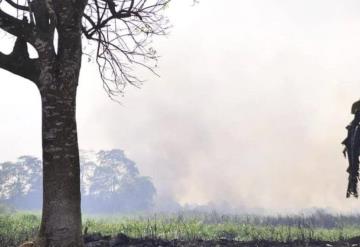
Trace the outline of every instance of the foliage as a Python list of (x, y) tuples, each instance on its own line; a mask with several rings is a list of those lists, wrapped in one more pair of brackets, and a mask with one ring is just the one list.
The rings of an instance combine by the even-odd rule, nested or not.
[(40, 221), (40, 216), (31, 214), (25, 214), (17, 213), (19, 214), (5, 215), (0, 215), (0, 246), (17, 246), (25, 241), (35, 237), (39, 229)]
[[(142, 238), (146, 237), (168, 239), (192, 240), (201, 239), (205, 240), (228, 239), (241, 241), (262, 240), (278, 241), (283, 242), (294, 241), (307, 242), (313, 240), (335, 241), (348, 239), (357, 236), (360, 230), (360, 215), (337, 215), (323, 214), (318, 212), (309, 216), (265, 216), (243, 215), (223, 215), (215, 213), (200, 213), (196, 214), (187, 212), (170, 215), (166, 214), (147, 216), (148, 215), (106, 217), (102, 216), (88, 216), (83, 219), (84, 225), (89, 233), (99, 232), (106, 235), (115, 235), (119, 233), (123, 233), (131, 237)], [(15, 246), (25, 240), (30, 239), (36, 235), (40, 221), (40, 215), (18, 213), (11, 215), (0, 215), (0, 246)], [(331, 226), (320, 218), (328, 218), (328, 222), (337, 222)]]
[[(155, 187), (149, 178), (141, 176), (134, 162), (127, 158), (122, 150), (115, 149), (110, 151), (90, 152), (81, 151), (81, 181), (82, 205), (85, 212), (96, 213), (103, 212), (112, 213), (136, 211), (147, 210), (153, 206), (153, 199), (156, 193)], [(0, 201), (24, 210), (40, 210), (42, 203), (42, 165), (40, 160), (29, 156), (23, 156), (15, 163), (10, 162), (0, 163)]]

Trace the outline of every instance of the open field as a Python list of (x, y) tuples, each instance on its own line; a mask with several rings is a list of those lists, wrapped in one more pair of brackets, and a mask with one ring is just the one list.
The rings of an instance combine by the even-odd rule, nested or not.
[[(101, 239), (101, 236), (93, 233), (101, 233), (105, 240), (120, 233), (123, 239), (127, 235), (126, 240), (135, 242), (141, 239), (155, 245), (170, 246), (178, 246), (187, 243), (197, 246), (213, 246), (217, 244), (227, 246), (271, 246), (278, 242), (284, 244), (280, 246), (289, 246), (283, 243), (291, 243), (298, 246), (325, 246), (332, 243), (337, 246), (347, 246), (338, 244), (351, 239), (352, 244), (358, 241), (353, 237), (360, 236), (360, 215), (347, 216), (343, 215), (331, 215), (320, 211), (308, 216), (265, 216), (243, 215), (223, 215), (216, 213), (201, 213), (191, 212), (172, 214), (125, 216), (85, 216), (83, 220), (84, 230), (88, 235), (90, 240)], [(31, 240), (36, 235), (40, 222), (40, 214), (22, 213), (0, 215), (0, 247), (17, 246), (26, 240)], [(255, 243), (257, 245), (240, 245), (240, 242)], [(149, 244), (143, 244), (137, 246), (152, 246)], [(311, 245), (311, 243), (318, 243), (318, 245)]]

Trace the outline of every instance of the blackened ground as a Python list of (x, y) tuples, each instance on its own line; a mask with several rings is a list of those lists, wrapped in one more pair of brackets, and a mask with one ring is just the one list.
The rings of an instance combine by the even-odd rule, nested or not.
[(286, 243), (267, 241), (262, 240), (256, 241), (246, 242), (242, 242), (231, 240), (208, 240), (210, 241), (200, 240), (187, 241), (177, 240), (165, 240), (148, 238), (140, 239), (133, 239), (126, 236), (127, 235), (120, 234), (113, 238), (109, 236), (103, 236), (100, 234), (92, 234), (84, 236), (85, 246), (88, 247), (117, 247), (124, 246), (143, 247), (147, 246), (152, 247), (208, 247), (226, 246), (253, 247), (272, 247), (270, 246), (279, 247), (328, 247), (360, 247), (360, 237), (350, 239), (346, 241), (331, 242), (319, 241), (297, 241)]

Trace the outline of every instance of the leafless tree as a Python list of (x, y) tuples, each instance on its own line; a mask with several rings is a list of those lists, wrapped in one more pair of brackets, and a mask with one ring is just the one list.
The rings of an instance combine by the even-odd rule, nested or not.
[[(89, 54), (96, 60), (105, 89), (108, 95), (113, 98), (123, 93), (125, 86), (130, 85), (139, 86), (141, 81), (133, 71), (135, 66), (141, 66), (152, 70), (156, 66), (157, 54), (150, 44), (152, 36), (165, 34), (169, 26), (167, 20), (162, 14), (170, 0), (4, 0), (0, 1), (0, 28), (6, 32), (16, 37), (13, 51), (9, 54), (0, 53), (0, 67), (33, 82), (39, 90), (42, 104), (42, 130), (44, 189), (42, 218), (40, 232), (34, 246), (83, 246), (81, 230), (80, 187), (79, 155), (75, 114), (76, 108), (76, 97), (81, 61), (84, 51), (82, 44), (83, 39), (91, 44)], [(28, 50), (28, 43), (37, 51), (37, 58), (30, 58)]]

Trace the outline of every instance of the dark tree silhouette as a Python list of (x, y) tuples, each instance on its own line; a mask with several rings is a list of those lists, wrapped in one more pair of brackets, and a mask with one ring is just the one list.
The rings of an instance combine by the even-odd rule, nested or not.
[[(76, 122), (75, 116), (77, 87), (83, 52), (82, 38), (93, 44), (94, 52), (90, 50), (88, 55), (93, 55), (98, 65), (105, 89), (109, 96), (114, 97), (122, 93), (125, 86), (129, 84), (137, 86), (142, 82), (132, 72), (130, 65), (140, 65), (152, 70), (153, 64), (147, 62), (157, 60), (156, 52), (149, 46), (152, 36), (165, 34), (168, 27), (167, 21), (162, 15), (162, 11), (167, 5), (170, 0), (2, 0), (0, 4), (0, 28), (17, 38), (12, 52), (7, 55), (0, 52), (0, 67), (35, 83), (40, 92), (42, 105), (43, 184), (43, 205), (41, 227), (35, 246), (83, 246), (81, 230), (80, 185), (79, 157)], [(27, 45), (33, 46), (37, 53), (37, 58), (30, 58)]]
[(355, 102), (354, 102), (351, 109), (351, 113), (354, 114), (354, 119), (346, 128), (348, 132), (347, 136), (342, 143), (345, 147), (343, 151), (344, 156), (348, 158), (348, 163), (349, 165), (347, 169), (348, 175), (349, 173), (348, 180), (348, 185), (346, 195), (346, 197), (350, 197), (352, 195), (358, 199), (358, 192), (359, 170), (359, 166), (360, 144), (360, 100)]

